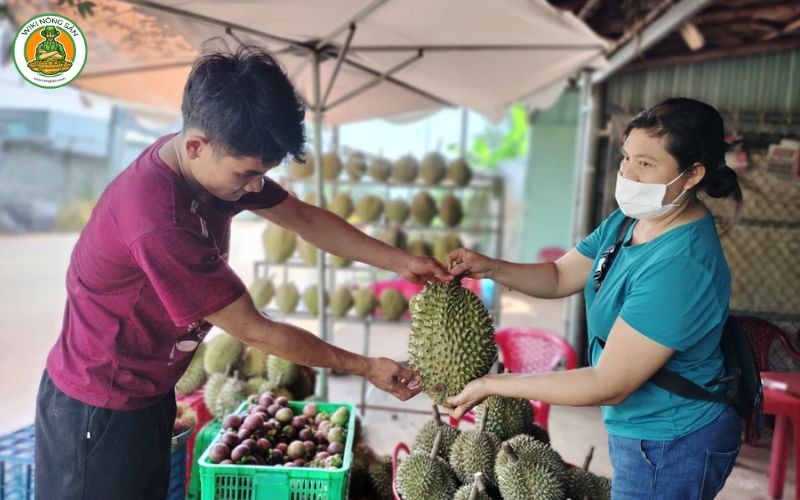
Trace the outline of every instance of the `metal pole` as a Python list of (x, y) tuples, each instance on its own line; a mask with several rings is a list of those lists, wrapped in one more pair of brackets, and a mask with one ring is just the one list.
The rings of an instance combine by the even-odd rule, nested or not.
[(460, 155), (462, 158), (466, 158), (467, 141), (468, 129), (468, 123), (469, 119), (468, 114), (468, 108), (462, 108), (461, 119), (460, 151)]
[[(322, 161), (322, 126), (323, 122), (321, 92), (320, 69), (320, 54), (315, 51), (311, 53), (312, 61), (314, 101), (314, 150), (316, 173), (317, 205), (321, 207), (325, 207)], [(318, 287), (318, 313), (319, 335), (322, 340), (327, 342), (329, 338), (325, 304), (326, 282), (325, 269), (326, 271), (325, 252), (318, 249), (317, 261)], [(317, 393), (323, 400), (327, 400), (328, 395), (327, 368), (318, 368), (318, 375), (319, 386)]]
[[(576, 245), (587, 233), (587, 228), (593, 205), (591, 197), (596, 169), (594, 163), (590, 164), (590, 152), (592, 138), (593, 116), (592, 69), (584, 69), (581, 74), (581, 94), (579, 107), (578, 134), (576, 140), (574, 197), (576, 201), (575, 212), (573, 217), (572, 246)], [(583, 302), (582, 294), (574, 294), (568, 298), (567, 316), (565, 320), (565, 338), (575, 348), (580, 356), (584, 353), (580, 346), (585, 346), (584, 332), (582, 316)]]

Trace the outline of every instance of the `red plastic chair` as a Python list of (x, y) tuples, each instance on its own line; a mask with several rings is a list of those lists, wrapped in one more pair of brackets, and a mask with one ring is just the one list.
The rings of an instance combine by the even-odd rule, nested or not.
[[(775, 359), (771, 360), (770, 355), (774, 341), (779, 340), (789, 357), (800, 362), (800, 352), (792, 343), (785, 332), (774, 324), (760, 318), (745, 316), (734, 316), (753, 349), (758, 366), (760, 371), (791, 371), (794, 367)], [(745, 420), (744, 433), (744, 439), (747, 444), (756, 446), (758, 437), (757, 430), (751, 416)]]
[[(561, 337), (551, 332), (542, 329), (530, 328), (507, 328), (496, 333), (495, 340), (500, 349), (506, 370), (513, 373), (545, 373), (563, 369), (574, 369), (577, 365), (577, 357), (571, 346)], [(534, 422), (543, 428), (547, 430), (550, 405), (541, 401), (531, 400), (534, 416)], [(462, 418), (466, 421), (474, 424), (474, 415), (471, 411)], [(450, 417), (450, 424), (458, 427), (458, 421)]]
[[(769, 472), (768, 490), (771, 498), (781, 498), (788, 465), (788, 455), (791, 445), (790, 432), (794, 433), (796, 473), (800, 475), (800, 399), (784, 393), (764, 387), (763, 411), (764, 415), (774, 415), (776, 420), (773, 438)], [(743, 332), (747, 337), (753, 349), (761, 372), (779, 372), (793, 371), (794, 367), (780, 358), (770, 357), (770, 353), (775, 354), (772, 347), (776, 339), (781, 343), (789, 359), (800, 362), (800, 351), (793, 345), (788, 336), (781, 328), (765, 320), (754, 317), (735, 317)], [(751, 445), (757, 444), (758, 434), (751, 417), (745, 420), (745, 441)], [(800, 488), (796, 493), (796, 498), (800, 498)]]

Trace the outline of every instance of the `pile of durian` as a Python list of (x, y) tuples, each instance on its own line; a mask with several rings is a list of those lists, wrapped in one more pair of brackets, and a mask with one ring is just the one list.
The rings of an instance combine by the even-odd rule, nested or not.
[[(383, 290), (378, 297), (370, 286), (355, 286), (342, 285), (330, 294), (326, 291), (324, 295), (324, 308), (335, 317), (341, 318), (351, 314), (359, 318), (365, 318), (378, 312), (385, 318), (392, 321), (400, 320), (408, 309), (408, 302), (399, 290), (391, 288)], [(291, 314), (298, 310), (301, 302), (305, 311), (315, 317), (319, 311), (319, 285), (309, 285), (301, 294), (297, 285), (291, 282), (284, 282), (276, 288), (271, 278), (256, 278), (248, 290), (258, 310), (266, 309), (272, 302), (277, 310), (284, 314)]]
[[(441, 153), (433, 152), (426, 155), (420, 163), (413, 155), (404, 155), (393, 162), (380, 156), (369, 158), (361, 152), (354, 151), (350, 153), (344, 162), (334, 151), (322, 155), (322, 171), (324, 179), (332, 181), (339, 180), (343, 171), (351, 181), (359, 181), (366, 175), (376, 182), (392, 182), (400, 184), (413, 184), (419, 179), (423, 184), (433, 186), (441, 184), (446, 179), (454, 186), (467, 186), (472, 178), (472, 169), (464, 158), (458, 158), (448, 162)], [(307, 150), (305, 163), (290, 162), (289, 174), (292, 179), (307, 179), (315, 173), (314, 155)]]
[(175, 387), (176, 395), (187, 395), (204, 386), (204, 399), (209, 412), (215, 417), (221, 417), (235, 410), (241, 402), (251, 395), (271, 391), (277, 396), (283, 396), (290, 400), (302, 400), (313, 396), (315, 389), (315, 370), (273, 355), (268, 355), (254, 347), (248, 346), (229, 334), (222, 332), (200, 345), (189, 365)]
[(465, 500), (469, 499), (544, 500), (584, 499), (601, 500), (610, 498), (610, 481), (580, 468), (568, 466), (551, 446), (548, 433), (532, 421), (533, 414), (529, 401), (509, 398), (491, 397), (478, 406), (476, 413), (477, 426), (471, 430), (461, 431), (442, 422), (435, 405), (433, 419), (424, 425), (415, 438), (411, 454), (402, 460), (397, 470), (396, 486), (403, 500)]

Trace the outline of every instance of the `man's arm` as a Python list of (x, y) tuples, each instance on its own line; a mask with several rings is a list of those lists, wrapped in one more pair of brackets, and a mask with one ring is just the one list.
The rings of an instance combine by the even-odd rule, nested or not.
[(269, 209), (254, 210), (256, 214), (270, 221), (295, 232), (303, 239), (327, 252), (347, 259), (362, 262), (386, 270), (394, 272), (411, 282), (423, 282), (432, 277), (446, 282), (452, 279), (434, 259), (426, 257), (414, 257), (403, 251), (369, 236), (333, 213), (302, 201), (290, 195), (283, 202)]
[(387, 358), (372, 358), (359, 355), (328, 344), (307, 331), (288, 324), (275, 322), (263, 316), (255, 307), (249, 294), (245, 292), (239, 299), (206, 317), (206, 320), (247, 344), (266, 352), (303, 365), (328, 368), (364, 377), (380, 389), (390, 393), (403, 401), (417, 394), (421, 388), (420, 380), (416, 373)]

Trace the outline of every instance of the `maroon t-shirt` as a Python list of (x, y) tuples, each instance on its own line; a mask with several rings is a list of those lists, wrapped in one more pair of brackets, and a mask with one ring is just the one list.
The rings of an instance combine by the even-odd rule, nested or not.
[(183, 178), (169, 168), (157, 154), (158, 149), (171, 135), (158, 140), (146, 150), (110, 184), (100, 198), (73, 251), (67, 274), (67, 300), (61, 334), (48, 356), (47, 370), (55, 385), (68, 395), (90, 405), (117, 410), (139, 409), (159, 400), (173, 387), (189, 363), (199, 342), (211, 327), (203, 318), (236, 300), (245, 292), (246, 288), (227, 263), (231, 218), (244, 209), (270, 208), (284, 201), (288, 193), (277, 184), (267, 180), (261, 192), (247, 194), (236, 202), (227, 202), (214, 198), (208, 203), (199, 202)]

